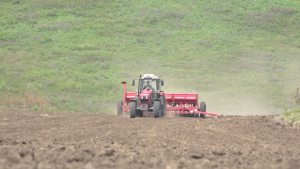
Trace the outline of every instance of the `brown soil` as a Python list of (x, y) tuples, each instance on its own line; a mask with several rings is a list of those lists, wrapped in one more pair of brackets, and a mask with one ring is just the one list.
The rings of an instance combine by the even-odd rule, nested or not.
[(164, 118), (156, 119), (149, 117), (131, 119), (127, 116), (119, 116), (100, 114), (32, 111), (14, 111), (0, 110), (0, 168), (81, 168), (85, 169), (108, 168), (162, 168), (167, 169), (180, 168), (300, 168), (300, 130), (276, 120), (274, 116), (258, 116), (210, 118), (205, 119), (184, 117)]

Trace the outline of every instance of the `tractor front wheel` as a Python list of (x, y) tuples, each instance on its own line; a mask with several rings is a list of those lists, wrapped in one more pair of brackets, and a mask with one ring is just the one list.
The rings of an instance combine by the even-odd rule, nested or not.
[(143, 117), (143, 111), (141, 110), (136, 110), (138, 111), (137, 116), (139, 117)]
[(118, 101), (117, 104), (117, 115), (123, 115), (123, 101)]
[[(200, 104), (200, 111), (202, 112), (206, 112), (206, 103), (202, 101)], [(204, 114), (200, 113), (200, 117), (203, 118), (207, 117), (206, 116), (206, 114)]]
[(130, 105), (130, 118), (135, 118), (137, 116), (136, 111), (137, 113), (136, 108), (136, 102), (131, 102)]
[(154, 118), (160, 117), (161, 115), (161, 105), (160, 101), (154, 101), (153, 111), (154, 113)]

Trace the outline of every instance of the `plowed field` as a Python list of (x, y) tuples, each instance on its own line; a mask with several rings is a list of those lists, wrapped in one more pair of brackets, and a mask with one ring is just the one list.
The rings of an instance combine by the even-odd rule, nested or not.
[(131, 119), (127, 116), (118, 116), (102, 114), (30, 111), (16, 111), (0, 110), (0, 168), (81, 168), (85, 169), (108, 168), (161, 168), (165, 169), (200, 168), (300, 168), (300, 131), (289, 125), (279, 121), (273, 116), (252, 116), (236, 117), (230, 116), (219, 118), (209, 117), (205, 119), (186, 117), (168, 117), (155, 119), (152, 117), (148, 117)]

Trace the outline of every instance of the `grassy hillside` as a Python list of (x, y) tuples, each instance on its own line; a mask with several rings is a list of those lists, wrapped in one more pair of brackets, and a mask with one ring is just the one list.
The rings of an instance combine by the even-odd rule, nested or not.
[[(71, 0), (67, 1), (59, 0), (0, 0), (0, 103), (2, 108), (31, 108), (35, 105), (42, 108), (53, 110), (57, 110), (92, 112), (110, 112), (115, 106), (115, 102), (122, 97), (122, 86), (120, 82), (124, 80), (129, 81), (145, 73), (161, 74), (165, 81), (164, 91), (169, 92), (194, 92), (199, 93), (200, 100), (206, 100), (209, 111), (222, 114), (260, 114), (281, 112), (285, 108), (290, 108), (295, 103), (288, 97), (300, 84), (299, 74), (300, 70), (300, 3), (296, 0), (273, 0), (269, 1), (249, 0), (242, 1), (234, 0), (173, 0), (136, 1), (112, 0)], [(132, 86), (128, 90), (135, 90)]]

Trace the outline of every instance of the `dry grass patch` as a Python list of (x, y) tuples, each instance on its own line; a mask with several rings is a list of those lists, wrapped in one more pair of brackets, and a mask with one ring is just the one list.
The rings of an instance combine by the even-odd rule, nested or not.
[(33, 106), (37, 106), (41, 108), (46, 108), (51, 107), (50, 105), (50, 101), (46, 98), (38, 94), (34, 93), (27, 93), (24, 95), (19, 95), (11, 93), (8, 92), (0, 97), (0, 106), (6, 107), (7, 108), (11, 110), (17, 108), (24, 108), (29, 109), (35, 107)]
[(291, 30), (295, 30), (299, 29), (298, 26), (293, 23), (297, 21), (295, 20), (300, 20), (296, 16), (298, 12), (297, 10), (290, 8), (277, 7), (273, 7), (268, 10), (269, 11), (263, 12), (265, 11), (259, 11), (252, 13), (245, 18), (245, 22), (248, 27), (248, 28), (255, 29), (262, 29), (267, 30), (273, 32), (278, 32), (285, 33), (294, 32)]

